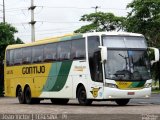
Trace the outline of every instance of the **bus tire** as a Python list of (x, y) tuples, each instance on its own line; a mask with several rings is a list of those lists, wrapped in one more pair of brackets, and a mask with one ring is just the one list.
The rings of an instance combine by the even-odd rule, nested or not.
[(18, 90), (17, 96), (20, 104), (25, 104), (26, 103), (25, 100), (24, 92), (23, 92), (21, 87), (19, 87)]
[(114, 101), (120, 106), (124, 106), (127, 105), (130, 100), (131, 99), (118, 99)]
[(69, 101), (69, 99), (57, 99), (59, 98), (55, 99), (57, 98), (52, 98), (51, 100), (52, 104), (60, 104), (64, 105), (68, 103)]
[(27, 86), (24, 92), (25, 92), (25, 98), (26, 104), (34, 104), (35, 102), (36, 101), (32, 98), (31, 93), (31, 91), (29, 86)]
[(84, 87), (82, 86), (81, 85), (78, 89), (77, 95), (78, 101), (80, 105), (91, 105), (92, 104), (92, 100), (88, 99), (87, 98), (86, 91)]

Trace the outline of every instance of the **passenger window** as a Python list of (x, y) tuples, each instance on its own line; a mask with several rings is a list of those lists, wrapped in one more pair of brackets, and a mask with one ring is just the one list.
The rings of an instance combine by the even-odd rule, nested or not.
[(9, 66), (10, 58), (10, 50), (7, 50), (6, 53), (6, 65)]
[(32, 53), (31, 55), (32, 49), (31, 47), (25, 47), (27, 48), (23, 48), (22, 51), (23, 54), (21, 55), (23, 56), (22, 59), (22, 63), (25, 64), (30, 64), (31, 62), (31, 57)]
[(9, 60), (9, 65), (12, 66), (14, 65), (14, 50), (10, 50), (9, 55), (10, 53), (9, 57), (10, 55)]
[(19, 49), (15, 49), (14, 54), (14, 65), (18, 65), (22, 64), (22, 49), (21, 48)]
[(57, 47), (58, 55), (58, 60), (61, 60), (59, 61), (64, 60), (70, 60), (71, 46), (71, 41), (66, 41), (68, 42), (62, 42), (58, 43), (58, 49)]
[(74, 59), (85, 59), (86, 55), (85, 46), (85, 39), (81, 39), (77, 40), (73, 40), (72, 43), (72, 51), (71, 58)]
[(49, 62), (58, 60), (57, 59), (57, 43), (53, 43), (55, 44), (48, 44), (44, 46), (44, 62)]
[(36, 46), (32, 47), (32, 62), (35, 63), (43, 62), (43, 46)]

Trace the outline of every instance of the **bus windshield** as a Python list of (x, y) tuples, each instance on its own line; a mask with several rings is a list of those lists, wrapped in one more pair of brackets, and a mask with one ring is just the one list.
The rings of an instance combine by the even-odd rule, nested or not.
[(119, 80), (138, 80), (136, 81), (142, 80), (146, 80), (151, 79), (150, 70), (150, 63), (148, 57), (147, 51), (147, 47), (145, 39), (143, 36), (103, 36), (103, 45), (107, 47), (108, 51), (108, 56), (107, 61), (105, 64), (105, 75), (106, 79)]
[(108, 58), (106, 63), (105, 64), (105, 73), (106, 79), (119, 80), (147, 80), (151, 78), (150, 71), (150, 66), (147, 53), (147, 50), (119, 50), (113, 49), (115, 50), (110, 49), (109, 51), (108, 49)]

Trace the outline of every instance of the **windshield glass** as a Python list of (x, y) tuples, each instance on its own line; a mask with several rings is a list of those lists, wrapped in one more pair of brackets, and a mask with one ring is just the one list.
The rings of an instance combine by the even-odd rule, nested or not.
[(119, 50), (113, 49), (115, 50), (109, 49), (108, 52), (108, 58), (106, 63), (105, 64), (105, 75), (107, 79), (118, 80), (147, 80), (151, 78), (150, 73), (150, 67), (148, 59), (147, 50)]
[(147, 48), (146, 42), (144, 37), (134, 36), (103, 36), (103, 44), (108, 48)]

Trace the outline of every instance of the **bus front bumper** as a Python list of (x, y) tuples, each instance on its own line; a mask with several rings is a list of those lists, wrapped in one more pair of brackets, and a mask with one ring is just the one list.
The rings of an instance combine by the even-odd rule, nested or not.
[(115, 88), (111, 88), (105, 87), (104, 89), (104, 93), (103, 95), (104, 99), (125, 99), (140, 98), (149, 98), (151, 95), (151, 88), (145, 88), (137, 90), (123, 90)]

